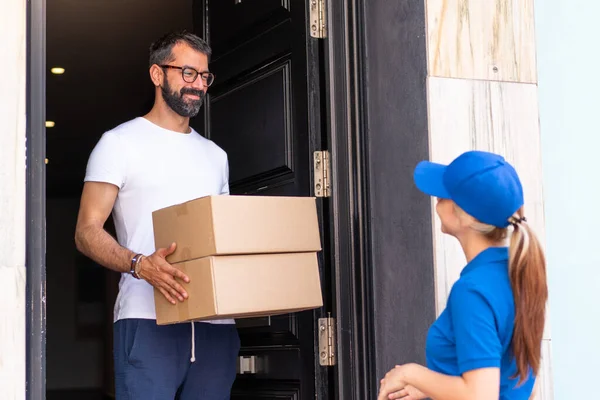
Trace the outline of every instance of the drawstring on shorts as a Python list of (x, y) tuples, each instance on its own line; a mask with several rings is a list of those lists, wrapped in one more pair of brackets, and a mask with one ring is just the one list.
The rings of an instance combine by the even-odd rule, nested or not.
[(195, 356), (195, 326), (193, 321), (191, 322), (192, 328), (191, 333), (192, 331), (191, 338), (191, 357), (190, 361), (193, 363), (194, 363), (196, 359)]

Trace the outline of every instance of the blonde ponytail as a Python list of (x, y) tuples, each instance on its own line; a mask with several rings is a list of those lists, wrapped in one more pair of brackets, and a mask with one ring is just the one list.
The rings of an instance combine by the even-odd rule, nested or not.
[(527, 379), (530, 367), (535, 375), (539, 372), (541, 360), (541, 345), (545, 323), (546, 304), (548, 296), (545, 256), (539, 241), (523, 216), (523, 212), (521, 208), (510, 220), (514, 230), (511, 236), (509, 251), (509, 274), (515, 302), (515, 324), (512, 342), (512, 348), (517, 367), (517, 372), (513, 378), (519, 377), (519, 384)]
[[(516, 361), (517, 371), (513, 378), (519, 377), (519, 384), (528, 378), (530, 368), (536, 376), (539, 371), (541, 360), (541, 345), (545, 323), (546, 304), (548, 296), (545, 256), (539, 241), (523, 215), (523, 207), (508, 220), (514, 229), (510, 238), (509, 253), (509, 275), (515, 303), (515, 312), (514, 331), (512, 341), (512, 350)], [(501, 241), (505, 240), (509, 232), (508, 228), (499, 228), (473, 220), (470, 227), (493, 241)], [(456, 205), (455, 210), (461, 217), (468, 215)]]

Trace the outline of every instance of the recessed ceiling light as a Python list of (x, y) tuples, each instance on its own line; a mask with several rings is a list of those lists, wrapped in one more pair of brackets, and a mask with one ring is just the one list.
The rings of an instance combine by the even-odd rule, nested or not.
[(45, 125), (47, 129), (48, 128), (53, 128), (55, 126), (55, 122), (53, 121), (46, 121)]
[(65, 70), (64, 68), (60, 67), (54, 67), (50, 69), (53, 74), (59, 74), (57, 75), (64, 74)]

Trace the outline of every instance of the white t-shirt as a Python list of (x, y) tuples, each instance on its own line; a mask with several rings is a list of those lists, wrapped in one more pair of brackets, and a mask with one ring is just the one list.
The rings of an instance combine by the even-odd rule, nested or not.
[[(227, 155), (221, 148), (192, 129), (191, 133), (185, 134), (164, 129), (144, 118), (138, 117), (104, 133), (92, 153), (88, 162), (85, 181), (106, 182), (117, 186), (119, 190), (113, 210), (113, 217), (119, 244), (135, 252), (150, 255), (155, 251), (152, 218), (152, 211), (209, 195), (229, 194)], [(127, 318), (156, 319), (153, 287), (145, 281), (136, 279), (128, 273), (123, 273), (120, 280), (118, 296), (114, 308), (114, 321)], [(212, 323), (233, 323), (232, 320), (212, 321)]]

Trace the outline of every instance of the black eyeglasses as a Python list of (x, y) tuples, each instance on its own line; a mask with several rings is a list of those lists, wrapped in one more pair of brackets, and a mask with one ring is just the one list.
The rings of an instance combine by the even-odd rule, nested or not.
[(188, 83), (194, 83), (199, 75), (203, 81), (204, 85), (208, 87), (212, 85), (215, 77), (213, 73), (209, 72), (200, 72), (191, 67), (181, 67), (169, 65), (160, 65), (161, 68), (170, 69), (174, 69), (181, 70), (183, 80)]

